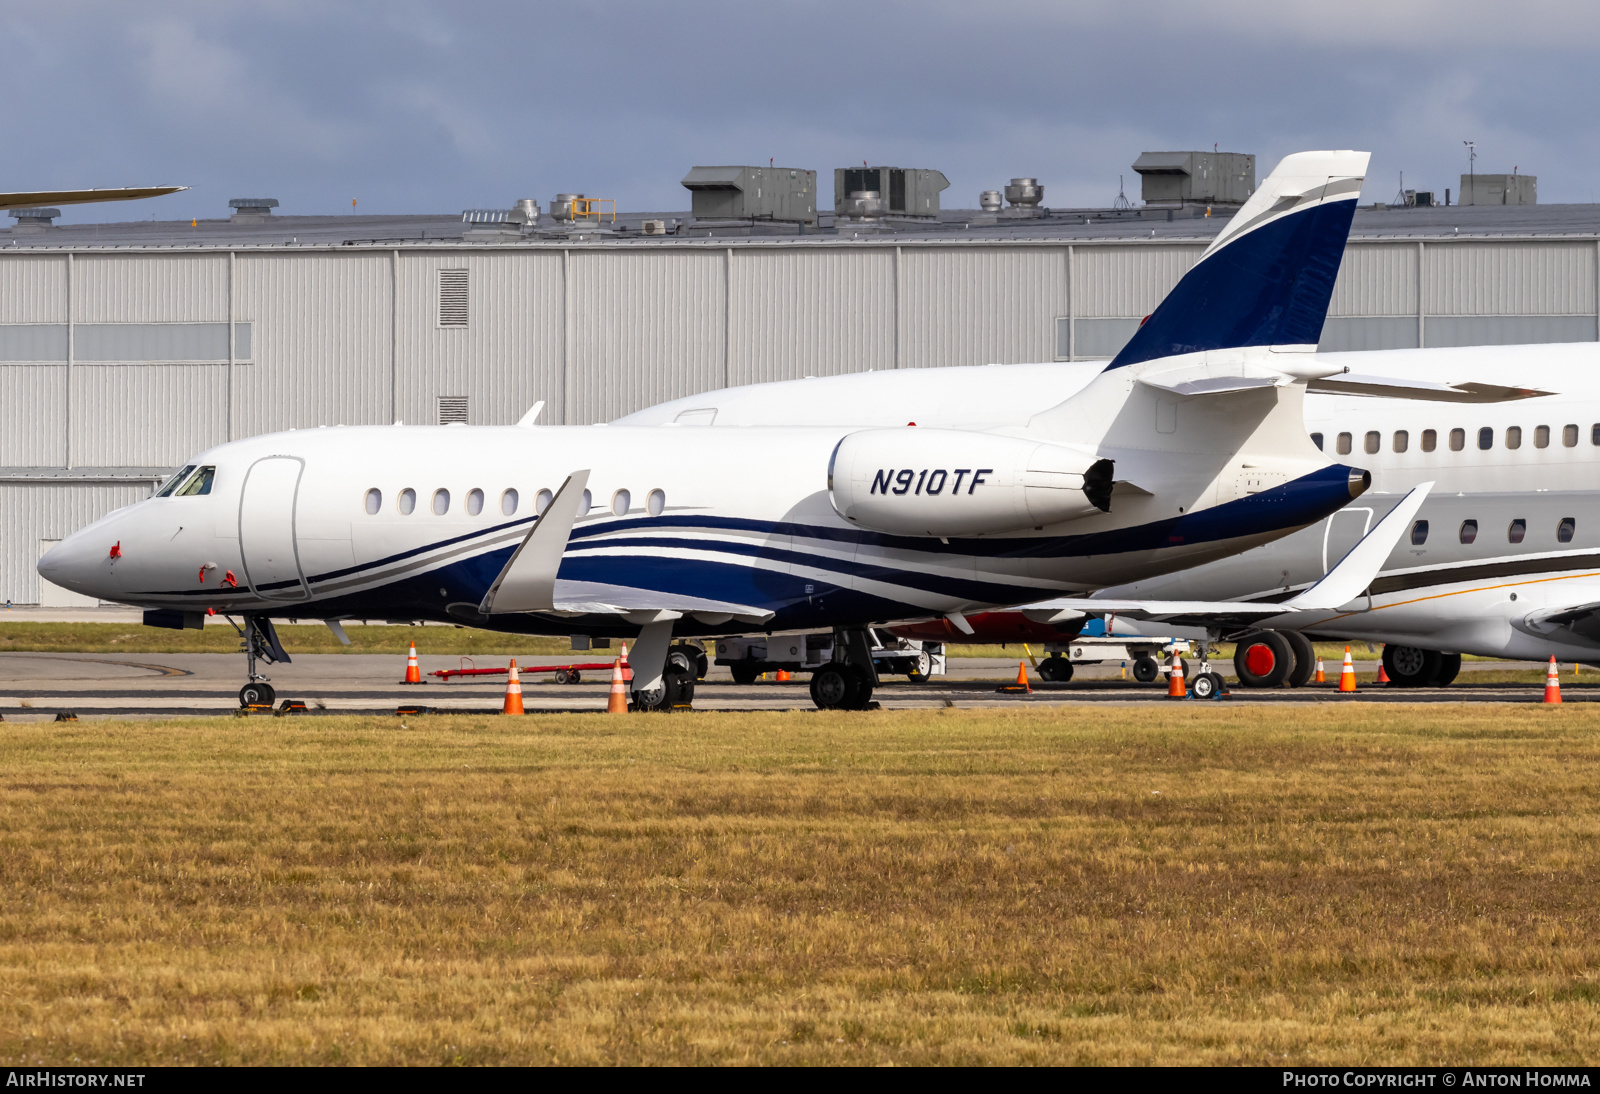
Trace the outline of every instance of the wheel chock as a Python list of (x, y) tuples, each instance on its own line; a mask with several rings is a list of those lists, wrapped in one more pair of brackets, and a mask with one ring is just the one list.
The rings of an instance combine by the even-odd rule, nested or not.
[(403, 705), (396, 708), (395, 713), (396, 716), (414, 715), (423, 715), (433, 713), (429, 707), (421, 705)]
[(78, 721), (78, 716), (73, 712), (67, 711), (57, 712), (54, 722), (74, 722)]
[(287, 699), (282, 702), (277, 712), (278, 715), (286, 715), (292, 713), (303, 713), (307, 712), (307, 706), (303, 701)]

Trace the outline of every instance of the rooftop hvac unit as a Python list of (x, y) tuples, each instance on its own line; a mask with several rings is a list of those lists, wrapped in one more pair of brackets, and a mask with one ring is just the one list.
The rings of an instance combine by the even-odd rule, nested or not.
[(944, 174), (936, 170), (865, 166), (858, 168), (836, 168), (834, 174), (834, 209), (850, 216), (847, 204), (854, 194), (875, 192), (883, 202), (885, 216), (937, 218), (940, 212), (940, 193), (950, 185)]
[(1250, 197), (1256, 185), (1254, 155), (1241, 153), (1167, 152), (1144, 152), (1131, 167), (1142, 176), (1143, 199), (1146, 205), (1180, 207), (1186, 204), (1240, 205)]
[(692, 192), (692, 215), (698, 220), (763, 220), (816, 225), (816, 172), (803, 169), (749, 166), (696, 166), (683, 178), (682, 185)]

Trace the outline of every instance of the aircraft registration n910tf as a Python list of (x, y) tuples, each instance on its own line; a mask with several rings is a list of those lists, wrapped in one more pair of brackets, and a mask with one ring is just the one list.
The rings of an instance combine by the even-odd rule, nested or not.
[(533, 426), (534, 410), (516, 427), (340, 427), (290, 431), (222, 445), (198, 455), (150, 499), (110, 515), (61, 542), (37, 566), (47, 580), (102, 599), (142, 605), (155, 625), (195, 625), (207, 610), (244, 616), (251, 678), (240, 699), (272, 699), (255, 659), (283, 657), (269, 617), (427, 619), (522, 633), (637, 637), (632, 660), (639, 706), (681, 705), (692, 694), (693, 678), (664, 670), (672, 637), (833, 627), (843, 661), (816, 699), (824, 705), (864, 706), (876, 681), (863, 627), (872, 622), (964, 613), (1129, 582), (1234, 554), (1321, 520), (1367, 488), (1367, 472), (1328, 459), (1307, 438), (1301, 411), (1307, 382), (1322, 375), (1314, 354), (1368, 160), (1366, 152), (1299, 153), (1285, 159), (1109, 365), (1068, 399), (1022, 424), (991, 430), (817, 426), (720, 430)]

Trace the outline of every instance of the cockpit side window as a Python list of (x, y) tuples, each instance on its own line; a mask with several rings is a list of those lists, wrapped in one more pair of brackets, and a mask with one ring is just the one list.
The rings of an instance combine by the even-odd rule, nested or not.
[(215, 472), (215, 466), (206, 466), (200, 468), (176, 491), (174, 496), (197, 496), (210, 494)]
[(169, 497), (177, 487), (186, 480), (195, 469), (195, 465), (187, 465), (163, 483), (154, 495), (156, 497)]

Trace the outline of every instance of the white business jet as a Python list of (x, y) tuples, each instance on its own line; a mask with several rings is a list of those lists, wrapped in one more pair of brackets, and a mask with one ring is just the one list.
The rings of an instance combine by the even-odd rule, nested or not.
[(861, 708), (877, 683), (865, 630), (873, 622), (943, 615), (960, 625), (966, 614), (1145, 578), (1241, 552), (1322, 520), (1367, 488), (1367, 472), (1329, 459), (1307, 439), (1301, 407), (1307, 384), (1331, 372), (1314, 354), (1368, 160), (1366, 152), (1310, 152), (1286, 158), (1113, 361), (1068, 398), (1023, 423), (995, 429), (778, 426), (732, 431), (607, 427), (600, 445), (593, 427), (536, 427), (534, 410), (516, 427), (346, 427), (291, 431), (226, 444), (197, 455), (151, 499), (111, 514), (67, 538), (38, 563), (43, 577), (86, 595), (143, 606), (152, 625), (197, 626), (207, 611), (243, 616), (249, 665), (242, 703), (273, 701), (257, 659), (285, 659), (270, 617), (434, 619), (511, 632), (634, 638), (635, 702), (647, 709), (677, 706), (692, 698), (693, 676), (665, 670), (672, 637), (778, 630), (834, 629), (836, 661), (813, 675), (812, 696), (822, 707)]

